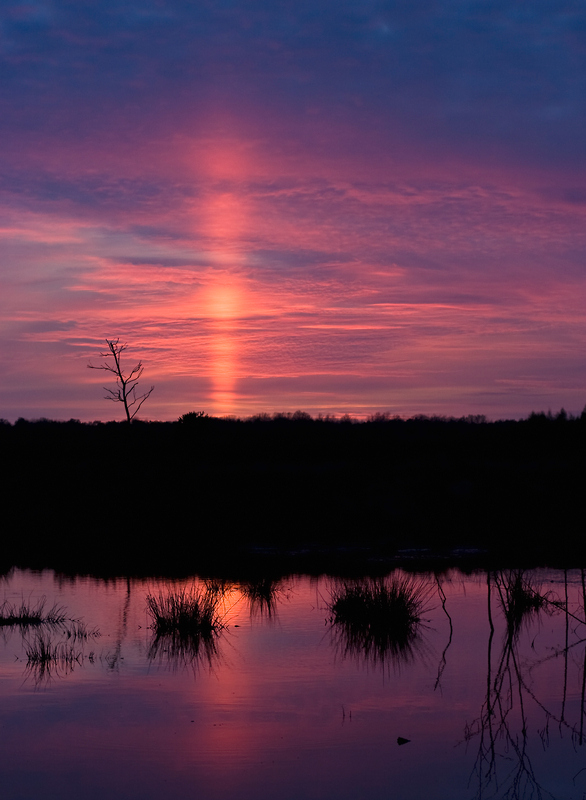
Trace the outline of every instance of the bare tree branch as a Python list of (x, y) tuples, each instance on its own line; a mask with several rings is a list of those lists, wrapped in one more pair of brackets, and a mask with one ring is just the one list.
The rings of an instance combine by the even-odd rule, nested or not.
[(136, 396), (136, 389), (144, 370), (141, 360), (127, 375), (123, 372), (121, 364), (121, 354), (128, 348), (128, 344), (120, 344), (120, 338), (113, 340), (106, 339), (109, 351), (100, 353), (100, 357), (106, 359), (113, 358), (114, 364), (106, 362), (100, 365), (87, 364), (88, 368), (107, 371), (115, 375), (118, 387), (114, 389), (103, 387), (107, 394), (104, 399), (123, 403), (127, 422), (132, 422), (142, 405), (154, 390), (154, 386), (151, 386), (150, 390), (141, 395)]

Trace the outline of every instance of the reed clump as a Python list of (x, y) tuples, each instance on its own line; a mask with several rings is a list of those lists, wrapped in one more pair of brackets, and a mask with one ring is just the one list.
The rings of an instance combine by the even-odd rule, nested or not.
[(389, 657), (398, 660), (408, 660), (412, 653), (422, 619), (422, 614), (427, 606), (431, 591), (431, 585), (423, 580), (406, 576), (394, 575), (384, 579), (367, 579), (356, 582), (346, 582), (332, 591), (330, 622), (337, 636), (337, 644), (342, 648), (344, 655), (351, 654), (382, 662)]
[(6, 598), (0, 605), (0, 627), (37, 627), (43, 625), (63, 625), (67, 619), (64, 607), (55, 604), (45, 612), (46, 597), (40, 597), (35, 604), (23, 600), (19, 603), (10, 603)]
[(149, 649), (149, 659), (165, 659), (171, 666), (190, 665), (196, 669), (201, 663), (207, 663), (210, 669), (219, 656), (217, 639), (225, 626), (221, 612), (224, 594), (215, 584), (210, 586), (186, 588), (146, 595), (147, 611), (151, 618), (154, 637)]
[(177, 635), (209, 637), (218, 632), (223, 626), (220, 610), (221, 595), (211, 590), (194, 587), (189, 589), (185, 588), (176, 590), (161, 591), (157, 594), (148, 594), (146, 598), (147, 610), (153, 622), (152, 626), (157, 636)]

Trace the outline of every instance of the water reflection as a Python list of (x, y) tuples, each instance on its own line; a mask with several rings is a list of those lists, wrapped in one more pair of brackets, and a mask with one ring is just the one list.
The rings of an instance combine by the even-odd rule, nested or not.
[[(472, 775), (477, 779), (477, 798), (500, 790), (502, 797), (517, 800), (528, 797), (554, 796), (545, 790), (536, 773), (529, 745), (530, 716), (536, 711), (542, 714), (542, 722), (538, 732), (544, 749), (548, 746), (550, 725), (555, 723), (561, 736), (565, 730), (569, 732), (573, 743), (583, 743), (578, 728), (564, 720), (565, 700), (567, 693), (569, 642), (567, 580), (567, 572), (565, 578), (565, 598), (563, 602), (551, 591), (543, 593), (537, 583), (521, 570), (487, 573), (487, 617), (489, 628), (487, 649), (486, 692), (479, 716), (465, 727), (465, 741), (469, 743), (476, 739), (478, 747)], [(520, 652), (519, 638), (522, 627), (539, 620), (539, 615), (560, 613), (564, 611), (566, 626), (566, 645), (544, 660), (528, 661), (526, 656)], [(561, 715), (556, 715), (550, 705), (543, 702), (534, 684), (534, 673), (540, 665), (561, 655), (565, 658), (562, 711)], [(496, 658), (493, 651), (495, 631), (493, 615), (493, 593), (497, 597), (507, 625), (500, 650)], [(584, 714), (584, 695), (580, 708), (580, 729)], [(574, 646), (586, 640), (582, 638)]]
[[(73, 762), (92, 800), (107, 793), (115, 800), (157, 800), (161, 795), (190, 800), (195, 785), (206, 800), (319, 797), (340, 800), (430, 797), (436, 800), (482, 798), (581, 797), (586, 787), (583, 765), (586, 646), (586, 575), (583, 571), (543, 573), (492, 570), (484, 573), (410, 577), (398, 570), (383, 578), (353, 580), (255, 575), (209, 580), (91, 580), (64, 581), (51, 574), (16, 573), (3, 588), (11, 603), (45, 596), (65, 610), (67, 625), (5, 626), (11, 634), (0, 640), (0, 778), (4, 798), (37, 797), (65, 800), (75, 793), (63, 785)], [(175, 623), (157, 625), (148, 598), (155, 598), (159, 617), (174, 609)], [(205, 625), (205, 602), (211, 605), (211, 623)], [(402, 603), (408, 614), (387, 608)], [(398, 748), (399, 737), (410, 745)]]
[(90, 628), (81, 620), (68, 620), (64, 619), (59, 622), (51, 622), (40, 625), (29, 635), (29, 627), (22, 630), (24, 652), (26, 657), (25, 679), (31, 678), (37, 687), (50, 683), (52, 679), (65, 677), (73, 672), (75, 668), (83, 666), (86, 659), (94, 663), (95, 651), (91, 650), (86, 656), (85, 645), (100, 638), (100, 631), (96, 628)]
[[(53, 678), (66, 676), (72, 672), (76, 666), (82, 666), (84, 659), (83, 648), (74, 644), (61, 641), (55, 641), (54, 636), (48, 631), (36, 631), (31, 639), (25, 638), (24, 647), (27, 660), (24, 676), (32, 678), (37, 686), (50, 682)], [(93, 652), (90, 657), (93, 658)]]
[(165, 664), (174, 670), (188, 667), (196, 674), (202, 666), (212, 671), (214, 666), (218, 664), (221, 658), (218, 636), (208, 637), (203, 637), (186, 633), (170, 633), (163, 635), (155, 635), (148, 650), (148, 658), (152, 661), (157, 661)]
[(119, 618), (116, 627), (115, 643), (113, 651), (109, 651), (104, 660), (110, 671), (114, 672), (118, 670), (123, 659), (122, 654), (122, 645), (127, 635), (128, 619), (129, 610), (132, 596), (132, 582), (128, 577), (125, 582), (125, 591), (122, 598), (122, 603)]
[(444, 671), (447, 665), (447, 654), (452, 644), (454, 632), (452, 616), (447, 609), (447, 598), (442, 581), (438, 575), (435, 575), (435, 581), (437, 589), (437, 594), (441, 604), (444, 613), (448, 621), (449, 627), (449, 637), (443, 649), (441, 657), (438, 665), (436, 681), (435, 680), (434, 690), (441, 689), (441, 682)]

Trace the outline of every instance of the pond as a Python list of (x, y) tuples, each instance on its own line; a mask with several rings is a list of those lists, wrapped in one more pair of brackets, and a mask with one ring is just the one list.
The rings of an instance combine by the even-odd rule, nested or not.
[[(514, 571), (409, 575), (397, 570), (382, 579), (346, 580), (329, 577), (290, 576), (273, 580), (104, 580), (16, 570), (1, 578), (0, 675), (0, 784), (4, 800), (195, 798), (257, 800), (383, 800), (556, 797), (565, 800), (586, 797), (585, 732), (584, 728), (586, 636), (584, 571)], [(196, 633), (158, 629), (150, 608), (193, 597), (213, 603), (212, 625)], [(378, 598), (386, 592), (413, 603), (409, 620), (394, 618), (392, 632), (377, 623), (377, 608), (367, 608), (366, 619), (353, 611), (349, 599), (359, 604), (369, 592)], [(23, 618), (22, 605), (30, 615), (36, 609), (44, 621)]]

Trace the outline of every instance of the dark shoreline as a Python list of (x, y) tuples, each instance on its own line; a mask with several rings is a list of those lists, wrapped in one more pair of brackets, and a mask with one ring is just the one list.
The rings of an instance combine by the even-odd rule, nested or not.
[(125, 574), (192, 572), (222, 564), (225, 569), (239, 568), (317, 571), (420, 561), (567, 566), (581, 566), (586, 556), (584, 509), (586, 418), (570, 419), (565, 415), (534, 415), (523, 421), (487, 422), (481, 418), (419, 418), (408, 420), (380, 417), (364, 422), (317, 420), (300, 414), (242, 420), (189, 415), (174, 423), (93, 423), (39, 421), (0, 425), (0, 444), (3, 457), (2, 486), (5, 532), (0, 565)]

